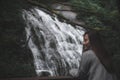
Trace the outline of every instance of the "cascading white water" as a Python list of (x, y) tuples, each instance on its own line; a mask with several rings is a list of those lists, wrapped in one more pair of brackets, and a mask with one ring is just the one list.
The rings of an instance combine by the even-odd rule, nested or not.
[[(47, 72), (51, 75), (49, 76), (68, 76), (70, 75), (72, 70), (76, 70), (78, 71), (79, 66), (80, 68), (80, 63), (82, 51), (82, 47), (83, 47), (81, 43), (83, 41), (83, 37), (81, 36), (84, 34), (84, 30), (82, 27), (75, 25), (77, 26), (73, 26), (64, 22), (59, 21), (57, 17), (55, 16), (51, 16), (43, 11), (37, 8), (34, 8), (30, 10), (23, 10), (23, 17), (27, 26), (26, 26), (25, 30), (26, 30), (27, 39), (29, 39), (28, 45), (33, 54), (34, 58), (34, 63), (36, 70), (37, 75), (40, 76), (42, 75), (42, 72)], [(75, 73), (74, 77), (76, 75)]]

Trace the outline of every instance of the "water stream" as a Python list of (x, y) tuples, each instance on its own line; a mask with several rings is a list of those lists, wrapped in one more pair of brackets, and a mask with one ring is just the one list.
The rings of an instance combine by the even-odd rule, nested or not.
[[(80, 63), (82, 51), (83, 46), (82, 45), (83, 38), (82, 35), (84, 34), (84, 30), (82, 27), (75, 25), (77, 26), (72, 26), (72, 25), (65, 22), (65, 21), (63, 22), (58, 19), (56, 15), (51, 15), (45, 12), (38, 8), (32, 8), (34, 9), (27, 10), (23, 10), (23, 17), (25, 21), (26, 25), (26, 27), (25, 29), (28, 42), (28, 45), (33, 54), (34, 59), (34, 63), (37, 75), (40, 76), (44, 75), (49, 76), (68, 76), (72, 74), (71, 70), (72, 71), (74, 72), (75, 69), (77, 72), (80, 66)], [(77, 74), (72, 73), (75, 75)]]

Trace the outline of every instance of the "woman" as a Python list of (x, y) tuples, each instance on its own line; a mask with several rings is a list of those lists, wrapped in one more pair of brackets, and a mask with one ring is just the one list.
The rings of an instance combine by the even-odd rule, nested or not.
[(81, 65), (79, 73), (79, 79), (82, 80), (116, 80), (116, 77), (113, 72), (114, 72), (111, 65), (112, 65), (111, 57), (107, 52), (104, 47), (102, 43), (102, 39), (101, 41), (100, 36), (96, 31), (89, 31), (85, 33), (84, 36), (84, 41), (83, 46), (84, 44), (84, 49), (81, 61)]

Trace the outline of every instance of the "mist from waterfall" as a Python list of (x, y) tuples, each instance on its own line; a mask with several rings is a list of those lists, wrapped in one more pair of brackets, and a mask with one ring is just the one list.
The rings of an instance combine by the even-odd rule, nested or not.
[[(82, 27), (75, 25), (77, 26), (73, 26), (70, 24), (66, 23), (59, 20), (56, 15), (50, 15), (50, 14), (45, 12), (38, 8), (32, 8), (34, 9), (27, 10), (23, 10), (23, 17), (25, 21), (26, 25), (26, 27), (25, 29), (28, 42), (28, 45), (30, 49), (33, 54), (34, 59), (34, 63), (37, 75), (40, 76), (41, 76), (43, 72), (45, 72), (50, 73), (47, 75), (54, 76), (67, 76), (71, 75), (72, 71), (74, 72), (75, 69), (77, 72), (80, 66), (80, 62), (82, 53), (82, 50), (83, 46), (82, 45), (84, 30)], [(76, 75), (75, 73), (74, 75)]]

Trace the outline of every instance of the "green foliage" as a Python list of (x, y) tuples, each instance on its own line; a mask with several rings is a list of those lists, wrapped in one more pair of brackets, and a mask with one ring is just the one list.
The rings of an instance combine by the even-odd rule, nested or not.
[[(78, 19), (82, 19), (86, 24), (86, 25), (91, 27), (92, 26), (94, 28), (96, 28), (96, 26), (102, 29), (104, 29), (108, 28), (107, 26), (111, 27), (115, 26), (113, 25), (111, 25), (111, 22), (114, 24), (118, 23), (119, 21), (118, 17), (119, 17), (118, 11), (115, 4), (116, 4), (115, 1), (111, 0), (110, 1), (106, 0), (108, 1), (105, 1), (101, 0), (103, 1), (97, 0), (71, 0), (71, 3), (75, 9), (79, 11), (78, 13), (79, 15), (78, 14)], [(108, 22), (110, 21), (110, 24), (107, 23)], [(116, 21), (113, 21), (114, 20)]]

